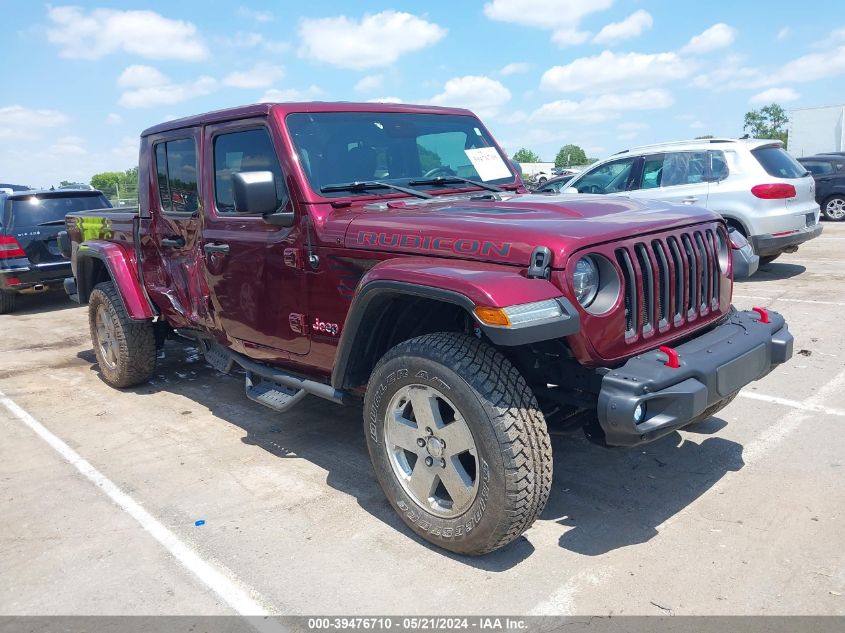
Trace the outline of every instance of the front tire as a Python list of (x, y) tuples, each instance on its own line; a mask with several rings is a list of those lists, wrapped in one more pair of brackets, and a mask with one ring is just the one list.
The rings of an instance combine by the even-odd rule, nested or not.
[(380, 485), (397, 513), (412, 530), (428, 541), (453, 552), (474, 555), (488, 553), (513, 541), (532, 525), (546, 504), (552, 484), (551, 446), (545, 422), (534, 395), (517, 369), (496, 349), (467, 334), (439, 333), (413, 338), (394, 347), (379, 362), (371, 375), (365, 399), (364, 425), (369, 453)]
[(841, 221), (845, 220), (845, 198), (841, 195), (836, 195), (828, 198), (824, 203), (823, 210), (825, 217), (832, 221)]
[(137, 322), (129, 319), (119, 295), (112, 282), (104, 282), (96, 285), (89, 298), (89, 323), (94, 350), (102, 377), (106, 383), (115, 388), (125, 388), (146, 382), (152, 375), (155, 367), (156, 351), (153, 325), (149, 322)]
[(6, 314), (14, 311), (16, 302), (16, 293), (7, 291), (0, 290), (0, 314)]

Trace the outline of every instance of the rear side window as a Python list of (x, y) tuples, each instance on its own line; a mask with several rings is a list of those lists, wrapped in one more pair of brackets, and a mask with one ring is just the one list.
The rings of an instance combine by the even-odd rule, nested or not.
[(819, 161), (801, 161), (801, 164), (814, 175), (820, 175), (829, 174), (834, 172), (834, 166), (832, 163)]
[(751, 152), (764, 169), (770, 176), (782, 178), (799, 178), (804, 176), (808, 170), (799, 163), (781, 147), (777, 146), (769, 146), (753, 150)]
[(7, 201), (8, 209), (9, 229), (18, 229), (64, 223), (65, 216), (69, 213), (86, 211), (97, 209), (110, 208), (111, 204), (102, 194), (97, 193), (93, 195), (81, 195), (65, 196), (50, 194), (34, 195), (21, 198), (12, 198)]
[(155, 149), (157, 177), (160, 201), (162, 210), (166, 212), (179, 213), (195, 213), (198, 207), (197, 170), (196, 149), (193, 139), (180, 139), (156, 144)]
[(702, 183), (707, 181), (707, 166), (708, 156), (706, 152), (671, 152), (669, 153), (646, 156), (644, 160), (641, 179), (640, 189), (648, 189)]
[(238, 172), (267, 171), (273, 172), (278, 207), (284, 206), (289, 198), (280, 164), (269, 134), (265, 128), (261, 128), (220, 134), (214, 138), (215, 199), (217, 211), (222, 214), (235, 213), (232, 178)]

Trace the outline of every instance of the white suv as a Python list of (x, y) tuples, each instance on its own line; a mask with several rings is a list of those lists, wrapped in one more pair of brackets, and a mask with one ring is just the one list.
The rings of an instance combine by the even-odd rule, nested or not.
[(731, 227), (739, 231), (750, 241), (762, 264), (770, 262), (784, 252), (794, 252), (800, 244), (819, 235), (823, 229), (818, 221), (820, 209), (815, 200), (815, 183), (810, 173), (784, 150), (780, 141), (749, 139), (718, 139), (714, 138), (643, 146), (622, 151), (592, 166), (574, 178), (566, 192), (605, 194), (653, 199), (705, 207), (721, 214)]

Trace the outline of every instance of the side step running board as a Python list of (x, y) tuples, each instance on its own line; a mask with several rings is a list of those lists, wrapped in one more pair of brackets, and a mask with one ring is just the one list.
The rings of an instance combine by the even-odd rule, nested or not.
[(339, 404), (346, 404), (349, 398), (346, 392), (335, 389), (330, 385), (297, 376), (255, 361), (205, 338), (198, 341), (208, 363), (217, 370), (228, 374), (236, 363), (246, 371), (246, 394), (248, 398), (278, 411), (286, 411), (304, 398), (308, 393)]
[(249, 399), (268, 407), (278, 412), (283, 412), (293, 407), (308, 394), (304, 389), (295, 390), (280, 384), (257, 377), (250, 371), (246, 371), (245, 387), (246, 395)]

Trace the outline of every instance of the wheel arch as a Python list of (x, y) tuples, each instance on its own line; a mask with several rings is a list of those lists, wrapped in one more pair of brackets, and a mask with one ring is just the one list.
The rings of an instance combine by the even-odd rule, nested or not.
[(105, 281), (111, 281), (115, 286), (118, 295), (129, 318), (135, 321), (145, 321), (154, 317), (156, 312), (148, 300), (138, 277), (134, 264), (134, 255), (128, 255), (120, 245), (93, 239), (80, 245), (76, 253), (75, 273), (80, 303), (87, 304), (91, 294), (96, 285)]
[[(338, 389), (355, 388), (366, 383), (373, 368), (384, 353), (396, 344), (417, 336), (444, 331), (471, 333), (478, 327), (494, 346), (513, 347), (541, 341), (561, 338), (577, 333), (581, 327), (577, 311), (556, 286), (544, 279), (528, 279), (517, 268), (466, 262), (444, 266), (443, 262), (427, 259), (407, 258), (385, 261), (371, 269), (360, 282), (341, 334), (332, 377), (332, 386)], [(479, 306), (502, 308), (548, 300), (557, 301), (561, 309), (561, 316), (556, 320), (509, 328), (488, 326), (478, 321), (473, 310)]]

